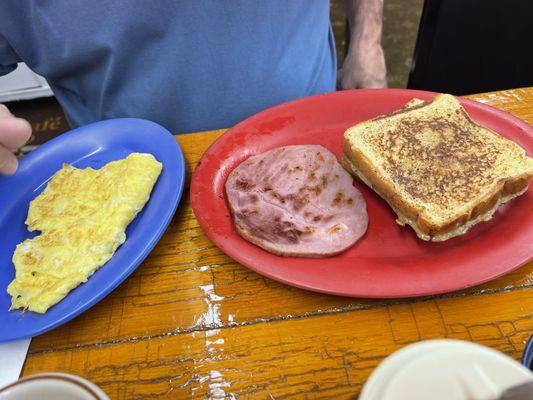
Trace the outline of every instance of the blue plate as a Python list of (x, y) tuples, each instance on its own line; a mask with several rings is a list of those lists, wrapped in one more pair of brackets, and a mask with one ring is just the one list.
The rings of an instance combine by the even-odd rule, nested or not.
[(529, 339), (525, 347), (522, 357), (522, 364), (528, 368), (532, 371), (533, 371), (533, 334)]
[[(174, 137), (164, 128), (152, 122), (138, 119), (113, 119), (91, 124), (68, 132), (48, 142), (21, 159), (18, 171), (13, 176), (0, 178), (0, 342), (4, 342), (36, 336), (67, 322), (100, 301), (130, 275), (149, 253), (164, 232), (175, 211), (183, 190), (185, 173), (184, 160), (181, 150)], [(149, 152), (163, 164), (163, 170), (152, 192), (150, 200), (127, 228), (127, 239), (111, 259), (86, 282), (69, 293), (65, 298), (42, 315), (31, 312), (8, 311), (12, 300), (5, 290), (14, 278), (15, 270), (11, 258), (17, 244), (36, 234), (28, 232), (25, 222), (29, 204), (45, 187), (52, 175), (60, 169), (63, 163), (68, 163), (80, 168), (89, 167), (98, 168), (111, 161), (123, 158), (133, 152)]]

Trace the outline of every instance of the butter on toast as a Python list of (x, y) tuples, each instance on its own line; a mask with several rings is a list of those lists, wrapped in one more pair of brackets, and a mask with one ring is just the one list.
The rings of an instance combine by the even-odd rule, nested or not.
[(431, 102), (414, 99), (401, 109), (351, 127), (344, 134), (342, 163), (345, 168), (375, 191), (391, 206), (398, 216), (397, 222), (401, 225), (409, 224), (422, 240), (442, 241), (462, 234), (478, 222), (489, 220), (500, 205), (524, 193), (533, 174), (533, 159), (526, 156), (524, 149), (494, 132), (473, 122), (457, 100), (451, 95), (441, 94)]

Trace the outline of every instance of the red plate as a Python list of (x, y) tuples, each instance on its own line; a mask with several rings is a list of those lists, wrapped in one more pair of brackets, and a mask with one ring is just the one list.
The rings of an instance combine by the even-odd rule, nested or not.
[[(439, 243), (430, 243), (419, 240), (409, 227), (402, 228), (395, 223), (395, 215), (385, 202), (363, 185), (356, 183), (367, 201), (370, 227), (364, 237), (351, 248), (342, 254), (325, 259), (286, 258), (273, 255), (241, 238), (234, 229), (225, 197), (224, 186), (227, 177), (233, 168), (250, 156), (280, 146), (299, 144), (321, 144), (340, 156), (343, 132), (349, 126), (401, 107), (414, 97), (430, 100), (436, 93), (398, 89), (346, 91), (314, 96), (280, 105), (255, 115), (230, 129), (206, 151), (194, 173), (191, 184), (191, 199), (194, 212), (201, 226), (210, 239), (224, 252), (242, 264), (263, 275), (290, 285), (315, 291), (345, 296), (383, 298), (422, 296), (458, 290), (488, 281), (511, 271), (530, 260), (533, 253), (533, 189), (500, 208), (491, 221), (477, 225), (468, 234)], [(533, 128), (522, 121), (497, 109), (466, 99), (459, 99), (471, 117), (479, 123), (494, 130), (524, 147), (530, 156), (533, 152)]]

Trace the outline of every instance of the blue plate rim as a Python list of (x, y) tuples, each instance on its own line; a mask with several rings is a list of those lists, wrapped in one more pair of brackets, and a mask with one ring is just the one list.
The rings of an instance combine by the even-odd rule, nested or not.
[(531, 335), (526, 344), (522, 355), (521, 362), (524, 366), (532, 371), (533, 371), (533, 335)]
[[(38, 329), (30, 330), (24, 334), (17, 333), (9, 335), (0, 336), (0, 343), (4, 343), (31, 338), (38, 336), (56, 328), (68, 322), (88, 310), (106, 297), (112, 292), (133, 273), (150, 253), (158, 242), (168, 227), (175, 213), (184, 191), (186, 170), (185, 172), (185, 161), (183, 152), (178, 142), (172, 134), (164, 127), (152, 121), (136, 118), (113, 118), (95, 122), (72, 129), (46, 142), (19, 160), (19, 168), (23, 169), (26, 163), (32, 162), (33, 158), (39, 157), (41, 153), (46, 151), (46, 148), (63, 140), (67, 137), (79, 134), (85, 130), (100, 125), (105, 125), (118, 122), (134, 123), (147, 126), (151, 125), (154, 128), (172, 138), (173, 145), (176, 151), (176, 159), (179, 169), (179, 184), (176, 184), (171, 201), (168, 206), (164, 215), (160, 220), (157, 230), (134, 258), (128, 267), (123, 269), (107, 286), (96, 295), (82, 305), (74, 308), (70, 311), (54, 321)], [(5, 177), (8, 179), (12, 179), (16, 176), (12, 177)], [(103, 268), (107, 263), (102, 266)]]

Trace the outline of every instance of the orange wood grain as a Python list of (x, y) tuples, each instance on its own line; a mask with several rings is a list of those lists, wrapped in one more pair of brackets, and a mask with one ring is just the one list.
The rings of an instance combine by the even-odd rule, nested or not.
[[(165, 234), (152, 253), (130, 278), (99, 304), (69, 323), (33, 340), (23, 375), (46, 371), (61, 371), (79, 374), (96, 382), (114, 399), (147, 398), (354, 398), (371, 371), (386, 355), (406, 344), (423, 339), (445, 337), (465, 339), (489, 345), (518, 359), (528, 335), (533, 333), (533, 262), (490, 283), (460, 292), (422, 299), (398, 300), (365, 300), (336, 297), (308, 292), (274, 282), (243, 267), (219, 251), (202, 232), (192, 212), (186, 190), (182, 203)], [(533, 88), (470, 96), (510, 112), (533, 124)], [(189, 176), (205, 150), (223, 131), (176, 136), (185, 154)]]
[(258, 398), (262, 399), (353, 398), (370, 373), (384, 357), (407, 344), (420, 340), (443, 337), (474, 341), (490, 346), (518, 358), (528, 336), (533, 330), (533, 298), (529, 289), (508, 292), (464, 297), (441, 298), (362, 310), (345, 311), (339, 310), (328, 314), (285, 319), (269, 322), (256, 321), (247, 325), (206, 330), (180, 334), (173, 333), (98, 345), (92, 345), (63, 350), (34, 352), (26, 363), (24, 374), (53, 370), (69, 371), (84, 376), (100, 385), (113, 398), (135, 399), (176, 398)]

